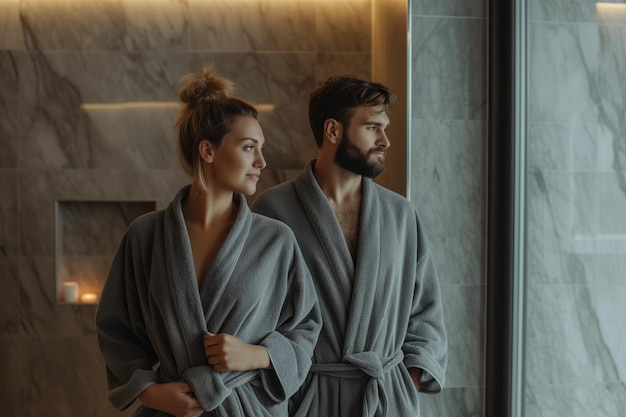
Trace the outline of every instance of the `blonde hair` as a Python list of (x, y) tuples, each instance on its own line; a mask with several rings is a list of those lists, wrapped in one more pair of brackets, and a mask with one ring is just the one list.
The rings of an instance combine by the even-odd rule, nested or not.
[(207, 65), (201, 74), (190, 73), (183, 77), (185, 84), (179, 91), (179, 99), (183, 105), (179, 113), (175, 126), (179, 131), (179, 137), (178, 150), (183, 168), (188, 175), (195, 179), (200, 189), (206, 192), (208, 188), (205, 178), (204, 163), (199, 151), (200, 141), (207, 140), (216, 147), (220, 145), (225, 135), (233, 129), (236, 119), (243, 116), (253, 117), (258, 121), (258, 112), (251, 104), (244, 100), (233, 96), (234, 85), (231, 81), (218, 75), (212, 65)]

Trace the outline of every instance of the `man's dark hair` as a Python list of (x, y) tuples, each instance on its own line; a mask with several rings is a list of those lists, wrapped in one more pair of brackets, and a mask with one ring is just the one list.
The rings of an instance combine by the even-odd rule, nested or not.
[(380, 111), (386, 111), (396, 103), (396, 96), (390, 89), (378, 83), (365, 81), (349, 75), (343, 76), (331, 77), (312, 92), (309, 101), (309, 119), (311, 128), (318, 147), (322, 147), (323, 139), (323, 128), (325, 120), (332, 118), (338, 121), (347, 128), (355, 108), (360, 106), (375, 107), (381, 107)]

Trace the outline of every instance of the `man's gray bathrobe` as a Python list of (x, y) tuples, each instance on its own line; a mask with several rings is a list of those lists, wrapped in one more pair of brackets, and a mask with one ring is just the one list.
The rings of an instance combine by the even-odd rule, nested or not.
[[(287, 416), (287, 398), (295, 392), (306, 377), (321, 324), (315, 289), (292, 231), (282, 223), (250, 212), (242, 195), (234, 194), (239, 206), (237, 219), (199, 288), (197, 283), (189, 239), (180, 204), (190, 188), (184, 187), (165, 210), (149, 213), (135, 220), (128, 229), (117, 251), (101, 296), (96, 315), (97, 336), (105, 362), (110, 400), (118, 410), (126, 409), (151, 383), (182, 381), (189, 384), (202, 408), (212, 416)], [(242, 372), (217, 372), (208, 364), (203, 345), (203, 335), (207, 332), (232, 334), (249, 343), (262, 345), (267, 348), (274, 369)], [(163, 416), (167, 414), (141, 407), (136, 416)]]
[(367, 178), (363, 179), (363, 195), (357, 257), (354, 264), (337, 219), (325, 196), (314, 178), (312, 161), (296, 179), (274, 187), (260, 194), (252, 205), (254, 211), (283, 221), (294, 230), (317, 289), (323, 320), (323, 325), (310, 374), (300, 390), (292, 399), (291, 414), (298, 416), (332, 416), (336, 417), (379, 416), (419, 416), (418, 396), (407, 369), (413, 366), (424, 370), (420, 389), (425, 392), (439, 392), (444, 384), (447, 355), (447, 343), (438, 280), (426, 239), (413, 206), (404, 198), (384, 188)]

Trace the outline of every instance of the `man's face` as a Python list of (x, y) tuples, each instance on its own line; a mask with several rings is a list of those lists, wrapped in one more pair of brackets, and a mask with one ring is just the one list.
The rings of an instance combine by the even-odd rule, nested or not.
[(341, 139), (335, 155), (335, 164), (347, 170), (366, 177), (374, 178), (383, 172), (385, 155), (390, 143), (384, 131), (389, 124), (389, 119), (386, 113), (381, 109), (370, 107), (362, 106), (355, 109), (348, 126), (344, 126)]

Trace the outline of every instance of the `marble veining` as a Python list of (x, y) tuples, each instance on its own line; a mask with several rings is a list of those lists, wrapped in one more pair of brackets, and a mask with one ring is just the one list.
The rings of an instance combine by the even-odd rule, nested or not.
[(131, 222), (141, 215), (156, 209), (155, 201), (56, 201), (56, 222), (58, 227), (57, 234), (58, 241), (56, 247), (64, 255), (113, 255), (123, 234)]
[[(3, 290), (0, 294), (0, 334), (8, 336), (15, 336), (19, 334), (19, 321), (21, 317), (22, 303), (21, 304), (19, 283), (17, 279), (18, 275), (18, 258), (15, 256), (0, 256), (0, 275), (3, 279)], [(0, 341), (0, 346), (3, 344)]]
[(446, 375), (446, 389), (462, 387), (481, 386), (484, 363), (484, 347), (483, 334), (484, 312), (484, 285), (472, 285), (442, 284), (441, 288), (445, 314), (445, 321), (449, 339), (448, 352), (448, 367)]
[[(567, 285), (530, 285), (528, 289), (526, 361), (526, 380), (533, 385), (553, 385), (566, 384), (572, 381), (603, 382), (614, 382), (623, 378), (626, 364), (622, 354), (625, 340), (622, 336), (613, 336), (614, 332), (620, 335), (624, 333), (624, 323), (618, 323), (611, 317), (620, 317), (626, 312), (620, 301), (625, 295), (623, 290), (617, 292), (609, 286)], [(570, 274), (585, 274), (582, 263), (572, 265), (569, 269)], [(582, 276), (579, 281), (586, 280)]]
[(422, 221), (431, 243), (441, 282), (461, 284), (475, 284), (483, 282), (482, 264), (483, 216), (484, 187), (482, 142), (484, 135), (484, 122), (477, 121), (423, 120), (411, 119), (411, 199), (422, 217)]
[(55, 168), (75, 168), (84, 167), (89, 145), (79, 133), (82, 129), (80, 115), (81, 92), (72, 82), (54, 70), (45, 55), (37, 52), (27, 55), (21, 55), (18, 67), (21, 75), (19, 83), (20, 92), (24, 98), (20, 103), (21, 132), (20, 139), (20, 149), (18, 163), (20, 167)]
[(604, 384), (586, 384), (578, 386), (567, 385), (544, 387), (546, 386), (528, 386), (527, 391), (528, 402), (525, 406), (526, 414), (530, 416), (544, 417), (571, 416), (622, 417), (626, 408), (626, 383), (606, 383)]
[[(14, 198), (0, 198), (0, 257), (15, 257), (18, 253), (18, 225), (15, 220), (19, 213), (18, 201)], [(12, 171), (4, 171), (0, 170), (0, 190), (4, 190), (5, 196), (15, 196), (18, 190), (18, 177), (16, 172)]]
[(485, 120), (486, 112), (485, 28), (486, 20), (480, 19), (413, 16), (412, 21), (412, 50), (411, 63), (415, 76), (412, 81), (411, 116), (417, 119), (426, 119)]
[(19, 17), (20, 11), (20, 0), (3, 0), (0, 4), (0, 51), (25, 49), (22, 35), (22, 25)]
[[(626, 87), (626, 68), (626, 55), (623, 50), (626, 45), (626, 31), (623, 25), (599, 25), (600, 46), (599, 71), (598, 87), (596, 91), (596, 99), (599, 103), (599, 122), (608, 136), (612, 139), (610, 145), (613, 152), (613, 158), (611, 166), (615, 173), (618, 181), (618, 187), (622, 198), (626, 197), (626, 101), (624, 94)], [(626, 5), (621, 5), (621, 17), (626, 17)], [(626, 207), (622, 201), (619, 207)]]
[(468, 387), (458, 388), (454, 387), (445, 389), (440, 393), (436, 395), (420, 395), (420, 416), (450, 416), (479, 417), (483, 415), (483, 411), (482, 403), (483, 393), (481, 387), (472, 386)]
[(599, 39), (596, 26), (591, 24), (574, 25), (566, 23), (542, 23), (530, 22), (529, 27), (528, 77), (528, 120), (532, 122), (539, 121), (549, 121), (577, 125), (597, 122), (597, 104), (592, 94), (598, 72)]
[(36, 0), (20, 0), (20, 23), (23, 29), (23, 42), (28, 49), (64, 51), (74, 50), (87, 51), (117, 51), (154, 50), (182, 51), (187, 50), (188, 37), (187, 2), (178, 0), (159, 0), (156, 6), (154, 1), (128, 0), (88, 1), (78, 0), (63, 0), (51, 2), (43, 2)]
[(430, 0), (409, 0), (410, 9), (413, 16), (431, 16), (482, 17), (486, 17), (487, 9), (487, 0), (481, 0), (476, 1), (458, 0), (434, 1)]
[(529, 20), (536, 21), (586, 22), (591, 23), (596, 22), (596, 0), (554, 0), (544, 1), (530, 0), (527, 7)]
[(226, 51), (313, 51), (316, 47), (316, 37), (310, 35), (315, 33), (317, 21), (310, 18), (311, 8), (310, 2), (306, 0), (283, 1), (279, 2), (270, 0), (249, 0), (212, 2), (201, 0), (189, 0), (190, 49), (196, 51), (211, 51), (215, 52)]
[(317, 62), (315, 78), (316, 83), (323, 82), (331, 76), (349, 74), (364, 79), (369, 79), (372, 77), (371, 70), (371, 54), (368, 50), (367, 52), (343, 53), (323, 52), (317, 53)]
[(597, 123), (585, 123), (578, 120), (574, 120), (569, 123), (544, 121), (528, 121), (526, 134), (526, 157), (529, 170), (564, 171), (591, 171), (596, 169), (602, 150), (598, 140), (599, 131)]
[(125, 21), (123, 4), (121, 0), (92, 1), (72, 0), (61, 0), (52, 2), (33, 0), (20, 0), (20, 15), (27, 48), (33, 50), (120, 50), (123, 44)]
[(317, 46), (320, 51), (329, 52), (369, 52), (371, 48), (371, 2), (376, 0), (344, 0), (340, 1), (330, 0), (318, 0), (316, 11), (316, 30)]
[(525, 248), (526, 252), (525, 390), (524, 407), (527, 415), (551, 417), (557, 415), (584, 416), (622, 416), (624, 411), (626, 361), (624, 357), (626, 327), (620, 318), (625, 314), (624, 269), (626, 258), (626, 221), (623, 215), (626, 205), (626, 193), (624, 171), (624, 89), (624, 29), (617, 16), (602, 16), (594, 2), (579, 0), (565, 4), (559, 0), (531, 1), (529, 33), (528, 160), (530, 168), (527, 175), (526, 202), (527, 223)]
[(11, 51), (0, 51), (0, 85), (0, 114), (4, 115), (0, 119), (0, 169), (5, 168), (15, 168), (17, 160), (17, 150), (19, 127), (19, 107), (18, 105), (20, 98), (18, 87), (18, 82), (19, 76), (18, 71), (16, 54)]

